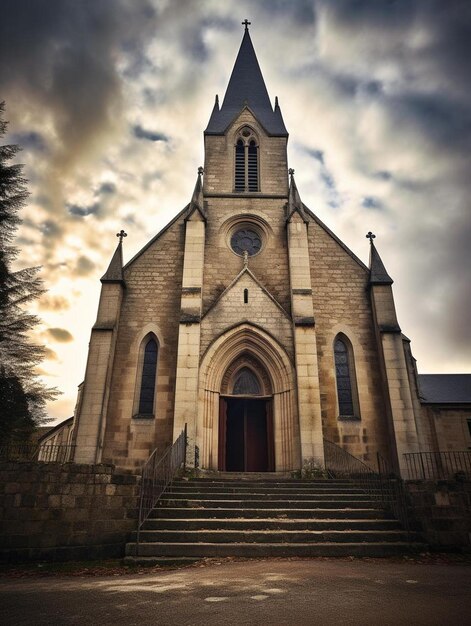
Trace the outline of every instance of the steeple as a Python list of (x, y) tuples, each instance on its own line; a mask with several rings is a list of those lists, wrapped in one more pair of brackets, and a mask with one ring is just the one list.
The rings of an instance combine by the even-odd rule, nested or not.
[(122, 230), (115, 236), (119, 237), (119, 242), (111, 260), (107, 270), (101, 279), (100, 279), (102, 283), (120, 283), (124, 285), (124, 278), (122, 269), (123, 267), (122, 240), (128, 235)]
[(373, 242), (375, 236), (371, 231), (365, 236), (370, 239), (370, 274), (369, 285), (393, 285), (393, 280), (388, 274), (377, 250)]
[(217, 99), (205, 134), (223, 134), (229, 125), (245, 106), (249, 107), (269, 135), (286, 136), (288, 135), (277, 101), (274, 109), (272, 108), (267, 90), (249, 33), (247, 20), (244, 21), (245, 31), (239, 51), (228, 85), (221, 109)]

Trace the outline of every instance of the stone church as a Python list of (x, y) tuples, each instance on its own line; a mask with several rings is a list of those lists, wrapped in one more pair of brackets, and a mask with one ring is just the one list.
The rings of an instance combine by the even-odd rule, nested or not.
[(123, 232), (102, 283), (97, 319), (92, 329), (85, 378), (79, 390), (72, 433), (76, 463), (104, 462), (132, 470), (140, 468), (155, 448), (162, 453), (187, 424), (190, 464), (214, 471), (287, 471), (299, 469), (306, 460), (323, 463), (324, 439), (333, 441), (374, 468), (378, 451), (405, 474), (403, 453), (440, 449), (451, 439), (438, 425), (447, 423), (462, 449), (471, 444), (470, 379), (438, 375), (428, 382), (431, 402), (422, 391), (408, 339), (402, 334), (395, 312), (392, 283), (369, 232), (371, 250), (369, 268), (302, 202), (287, 155), (288, 134), (277, 99), (272, 107), (247, 26), (222, 105), (217, 98), (204, 134), (204, 168), (199, 168), (191, 202), (123, 267)]

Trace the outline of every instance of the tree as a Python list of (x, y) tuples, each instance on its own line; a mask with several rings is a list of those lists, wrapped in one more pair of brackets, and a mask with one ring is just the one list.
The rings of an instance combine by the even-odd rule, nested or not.
[[(0, 441), (23, 438), (35, 427), (47, 421), (46, 402), (57, 397), (57, 390), (45, 387), (38, 378), (35, 369), (44, 358), (45, 348), (32, 342), (28, 335), (40, 320), (36, 316), (27, 312), (24, 307), (43, 293), (42, 283), (38, 275), (40, 267), (32, 267), (13, 271), (12, 266), (19, 253), (13, 242), (20, 222), (19, 211), (24, 205), (28, 196), (25, 179), (22, 175), (22, 165), (10, 163), (20, 149), (18, 145), (0, 145), (0, 422)], [(4, 136), (8, 123), (3, 120), (4, 103), (0, 103), (0, 139)]]

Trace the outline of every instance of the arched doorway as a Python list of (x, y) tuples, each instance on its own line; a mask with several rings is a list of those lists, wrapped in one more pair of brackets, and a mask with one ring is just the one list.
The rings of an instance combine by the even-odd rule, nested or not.
[(218, 458), (218, 470), (223, 471), (256, 472), (275, 471), (274, 456), (273, 419), (271, 384), (261, 365), (252, 357), (243, 354), (229, 367), (223, 380), (225, 394), (220, 396)]
[[(270, 450), (274, 450), (272, 467), (277, 471), (287, 471), (298, 469), (300, 465), (300, 444), (295, 387), (294, 366), (286, 352), (274, 338), (261, 328), (245, 322), (224, 332), (209, 345), (202, 358), (199, 375), (199, 398), (196, 431), (196, 444), (199, 455), (200, 468), (217, 470), (225, 466), (221, 463), (221, 444), (227, 445), (226, 437), (220, 434), (221, 415), (227, 407), (227, 400), (263, 400), (265, 415), (269, 416), (266, 423), (267, 436), (273, 444), (267, 447), (267, 456)], [(242, 394), (233, 393), (237, 375), (245, 365), (255, 373), (261, 388), (262, 395), (248, 394), (244, 398)], [(247, 410), (260, 408), (253, 405)], [(272, 435), (268, 434), (272, 423)]]

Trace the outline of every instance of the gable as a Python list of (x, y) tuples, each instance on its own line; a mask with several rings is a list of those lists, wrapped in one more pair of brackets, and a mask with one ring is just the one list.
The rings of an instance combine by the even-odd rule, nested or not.
[[(275, 338), (287, 351), (292, 357), (292, 323), (288, 315), (270, 294), (263, 288), (249, 271), (243, 271), (236, 279), (223, 293), (213, 306), (204, 316), (201, 322), (201, 354), (205, 352), (211, 342), (227, 330), (247, 321), (261, 327)], [(244, 292), (247, 288), (248, 301), (244, 304)]]

